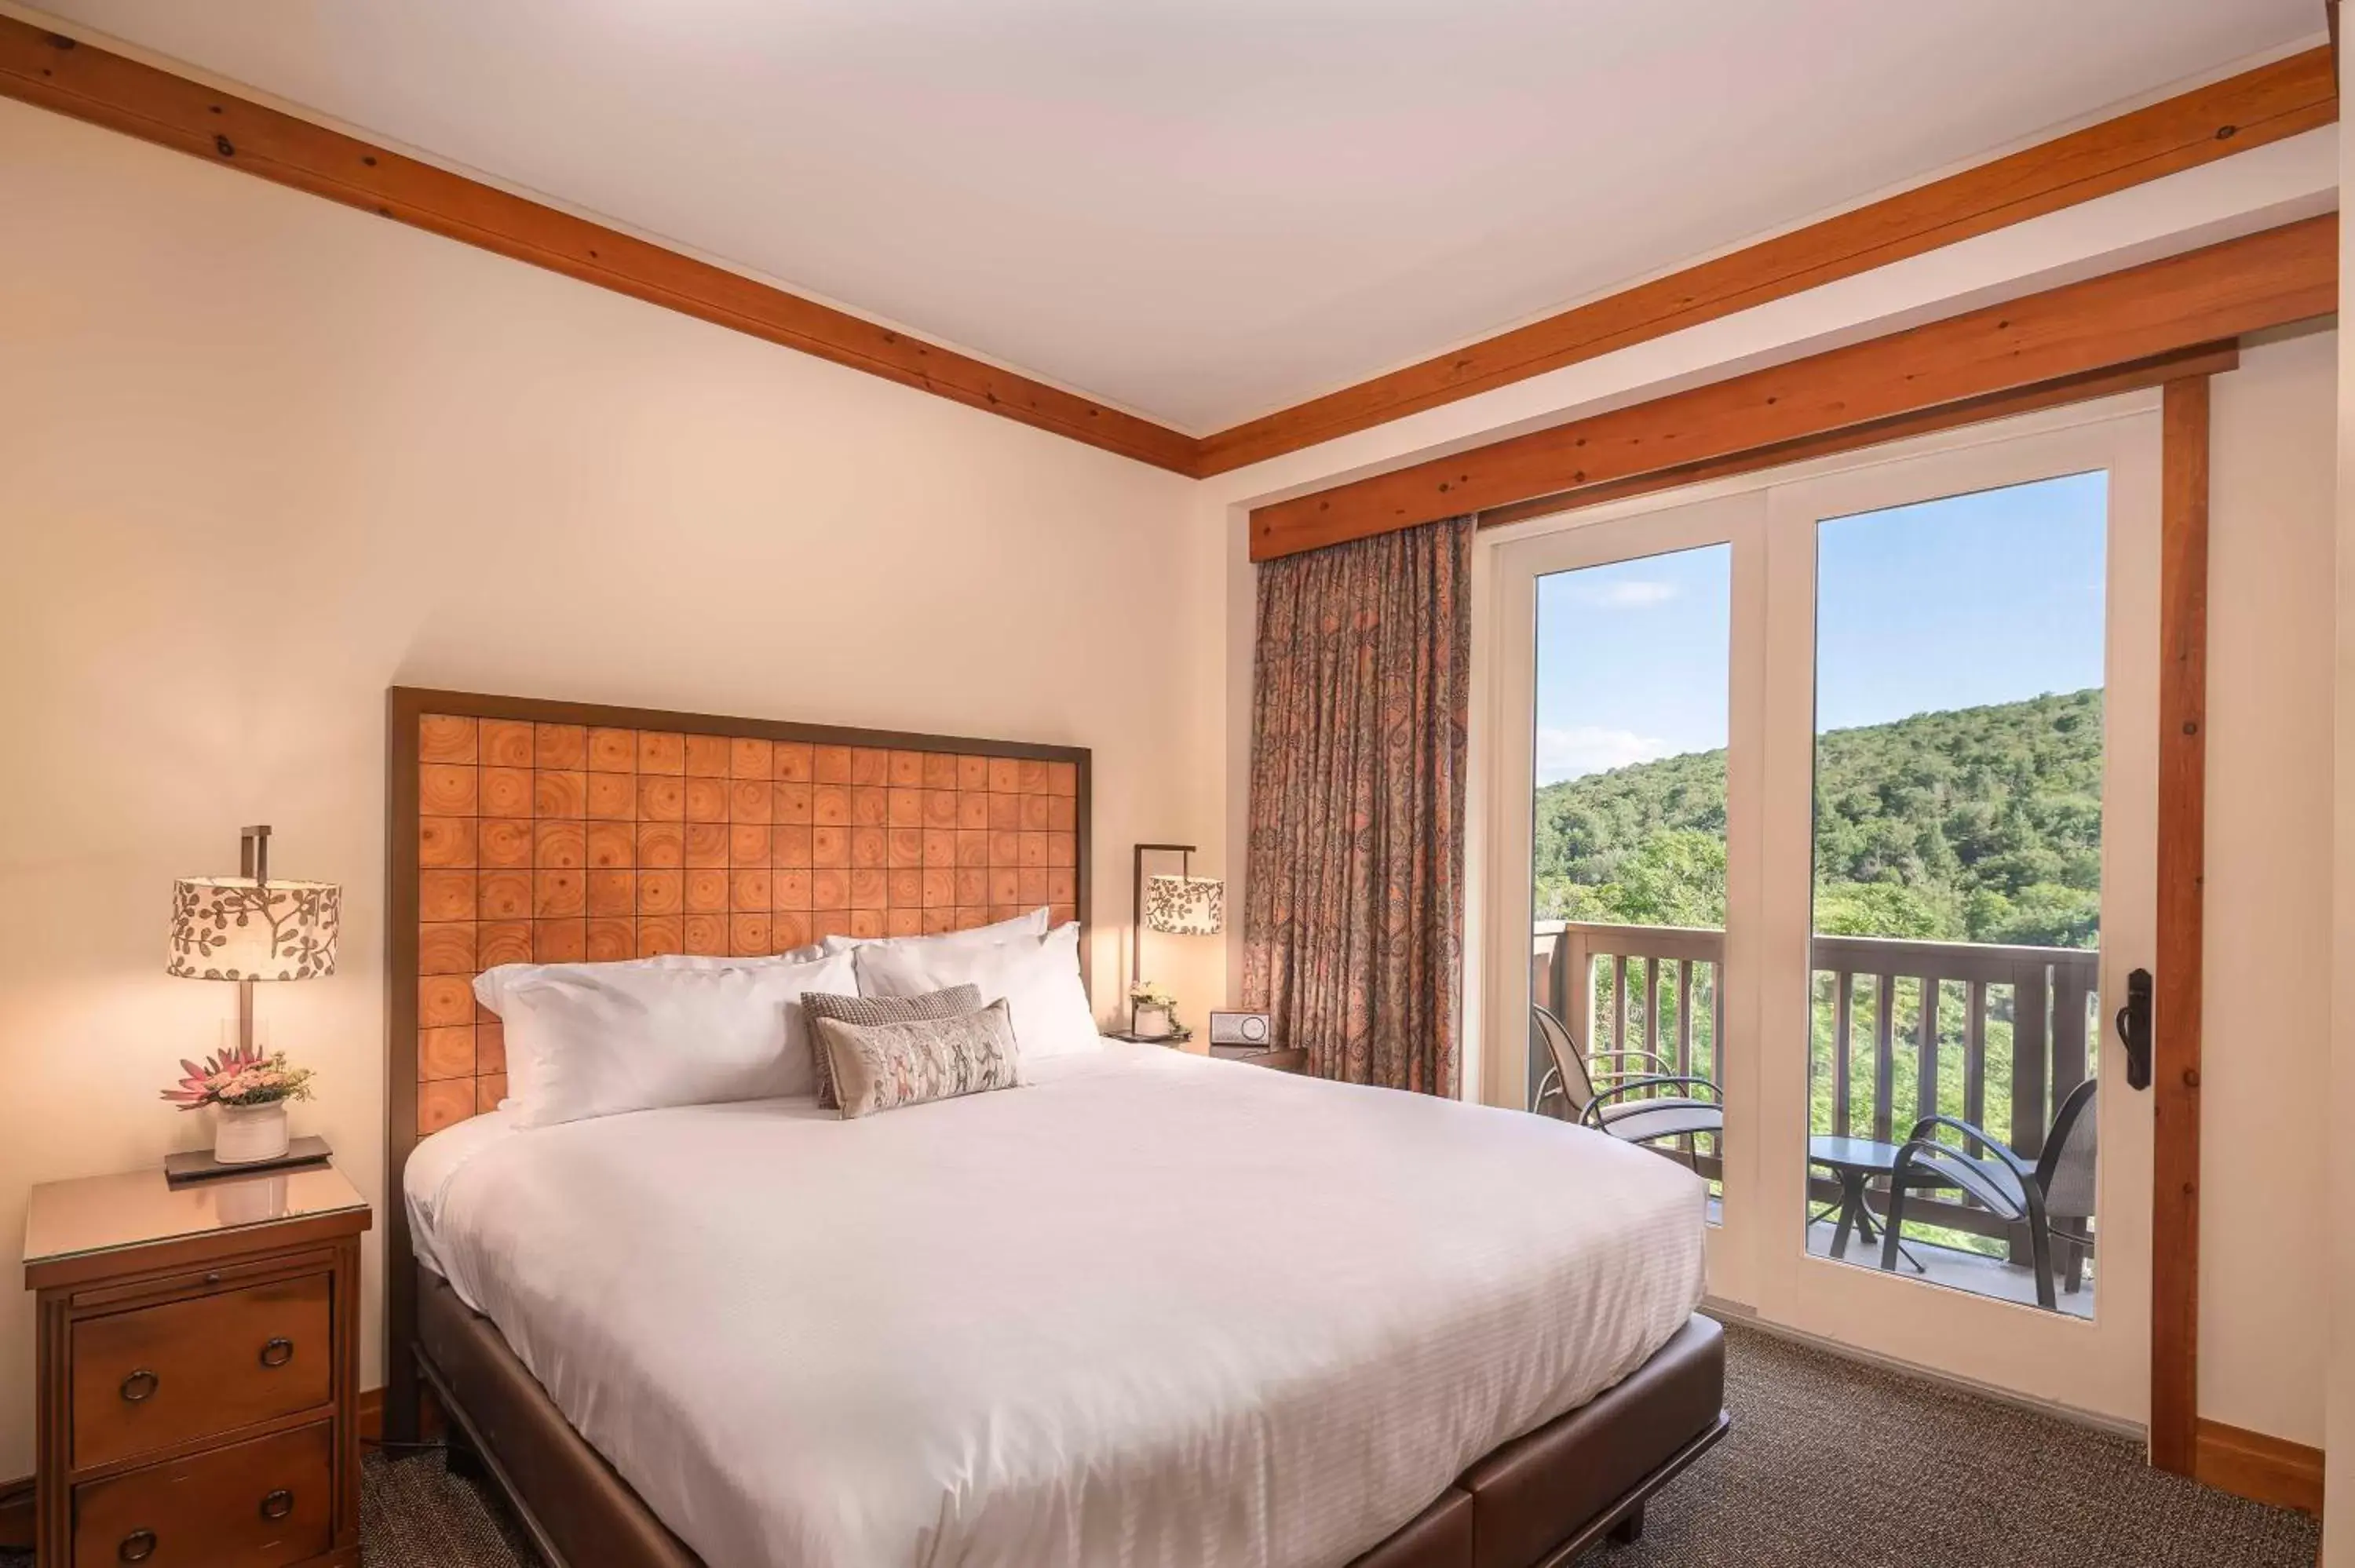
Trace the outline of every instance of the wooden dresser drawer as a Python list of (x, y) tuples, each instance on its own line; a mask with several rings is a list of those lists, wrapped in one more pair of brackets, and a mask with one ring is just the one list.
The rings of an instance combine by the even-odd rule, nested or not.
[(72, 1568), (117, 1568), (123, 1563), (146, 1563), (151, 1568), (266, 1568), (316, 1557), (329, 1550), (333, 1531), (333, 1445), (329, 1423), (324, 1422), (75, 1487), (72, 1493)]
[(80, 1470), (325, 1404), (331, 1398), (336, 1351), (331, 1340), (331, 1276), (321, 1273), (83, 1319), (71, 1329), (72, 1465)]

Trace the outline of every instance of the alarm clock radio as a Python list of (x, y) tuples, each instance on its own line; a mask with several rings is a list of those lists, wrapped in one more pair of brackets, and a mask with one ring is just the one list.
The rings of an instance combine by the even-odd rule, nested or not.
[(1231, 1012), (1213, 1011), (1209, 1014), (1209, 1044), (1213, 1045), (1231, 1045), (1263, 1048), (1273, 1044), (1270, 1015), (1263, 1012)]

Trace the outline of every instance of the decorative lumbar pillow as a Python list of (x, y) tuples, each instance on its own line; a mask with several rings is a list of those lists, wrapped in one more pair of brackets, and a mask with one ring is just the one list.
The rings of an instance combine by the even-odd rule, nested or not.
[[(801, 997), (802, 1004), (811, 1021), (824, 1019), (860, 1027), (943, 1019), (976, 1012), (984, 1006), (979, 989), (968, 984), (952, 986), (922, 994), (886, 997), (809, 992)], [(820, 1106), (833, 1109), (837, 1104), (828, 1050), (814, 1037), (814, 1065), (816, 1075), (815, 1089)]]
[(816, 1040), (829, 1059), (842, 1118), (849, 1119), (903, 1107), (1014, 1086), (1018, 1081), (1018, 1054), (1007, 1001), (1000, 1001), (978, 1011), (955, 1016), (861, 1026), (825, 1017), (813, 1022)]
[(815, 1056), (801, 1000), (808, 990), (837, 991), (856, 980), (849, 959), (839, 956), (807, 964), (768, 962), (742, 967), (684, 969), (632, 963), (502, 966), (477, 978), (475, 995), (504, 1021), (509, 1091), (518, 1126), (535, 1127), (661, 1107), (808, 1095), (815, 1091)]
[(860, 991), (869, 997), (907, 996), (956, 984), (973, 984), (985, 1001), (1007, 1000), (1018, 1045), (1025, 1062), (1102, 1049), (1103, 1044), (1080, 975), (1078, 926), (1069, 922), (1040, 938), (1019, 937), (996, 944), (920, 948), (862, 947), (854, 951)]

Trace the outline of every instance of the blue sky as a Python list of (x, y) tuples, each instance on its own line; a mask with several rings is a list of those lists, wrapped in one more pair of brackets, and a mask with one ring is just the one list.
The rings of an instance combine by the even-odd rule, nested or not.
[[(2102, 684), (2106, 475), (2098, 471), (1828, 521), (1818, 527), (1818, 729), (1835, 729)], [(1553, 575), (1539, 579), (1537, 776), (1541, 783), (1726, 744), (1731, 551), (1721, 545)]]

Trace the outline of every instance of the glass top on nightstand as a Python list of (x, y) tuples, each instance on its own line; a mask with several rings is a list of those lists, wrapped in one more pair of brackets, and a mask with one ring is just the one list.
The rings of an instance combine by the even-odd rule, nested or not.
[(367, 1201), (332, 1164), (223, 1178), (171, 1187), (160, 1164), (139, 1171), (35, 1185), (28, 1202), (24, 1258), (27, 1266), (90, 1254), (227, 1232), (293, 1219), (369, 1208)]

